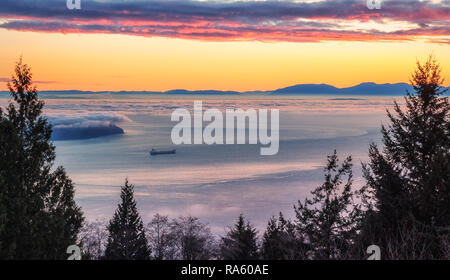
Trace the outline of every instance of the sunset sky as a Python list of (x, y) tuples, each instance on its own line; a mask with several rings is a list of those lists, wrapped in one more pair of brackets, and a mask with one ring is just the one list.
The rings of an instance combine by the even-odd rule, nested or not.
[(446, 86), (450, 85), (450, 1), (428, 1), (410, 0), (382, 1), (380, 10), (367, 8), (365, 0), (303, 1), (240, 1), (96, 0), (81, 0), (81, 10), (67, 10), (66, 0), (2, 0), (0, 7), (0, 90), (6, 90), (5, 82), (10, 76), (15, 62), (21, 54), (26, 62), (32, 66), (39, 90), (62, 89), (95, 90), (166, 90), (180, 88), (192, 90), (205, 89), (232, 90), (269, 90), (300, 83), (325, 83), (340, 87), (350, 86), (363, 82), (391, 83), (407, 81), (417, 59), (424, 60), (429, 53), (434, 53), (442, 65)]

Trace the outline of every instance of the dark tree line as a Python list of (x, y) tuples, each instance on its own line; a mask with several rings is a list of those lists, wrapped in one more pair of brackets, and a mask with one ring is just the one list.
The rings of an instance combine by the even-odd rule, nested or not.
[(324, 182), (305, 199), (294, 206), (295, 220), (288, 220), (282, 213), (269, 219), (266, 230), (261, 237), (254, 226), (241, 214), (234, 225), (227, 230), (224, 236), (215, 237), (208, 226), (191, 216), (172, 219), (158, 214), (146, 225), (142, 222), (134, 197), (134, 186), (126, 181), (121, 190), (121, 200), (110, 222), (84, 222), (82, 211), (74, 202), (73, 184), (61, 166), (52, 171), (55, 154), (53, 144), (49, 141), (52, 127), (41, 115), (43, 102), (38, 99), (36, 90), (32, 85), (30, 68), (19, 60), (9, 86), (12, 100), (4, 113), (0, 108), (0, 259), (59, 259), (67, 257), (65, 250), (69, 245), (80, 244), (85, 259), (155, 259), (159, 260), (182, 259), (187, 260), (210, 259), (242, 260), (263, 259), (285, 260), (306, 259), (365, 259), (367, 246), (374, 245), (380, 246), (383, 259), (450, 259), (450, 105), (442, 87), (441, 68), (431, 55), (424, 64), (417, 63), (417, 68), (410, 79), (415, 92), (407, 92), (404, 107), (394, 101), (394, 112), (387, 112), (390, 122), (381, 129), (383, 144), (381, 148), (372, 143), (369, 149), (369, 162), (362, 165), (366, 184), (360, 188), (353, 187), (352, 158), (348, 157), (340, 163), (336, 151), (329, 156), (324, 171)]

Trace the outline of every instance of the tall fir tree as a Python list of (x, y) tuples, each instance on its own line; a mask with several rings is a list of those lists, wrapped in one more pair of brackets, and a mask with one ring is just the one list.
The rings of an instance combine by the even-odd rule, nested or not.
[[(369, 151), (370, 163), (364, 166), (364, 175), (370, 188), (374, 195), (375, 203), (370, 218), (372, 222), (367, 225), (371, 230), (366, 229), (366, 234), (374, 230), (380, 231), (379, 237), (387, 234), (394, 235), (391, 239), (400, 239), (399, 232), (405, 224), (411, 228), (427, 228), (425, 232), (430, 232), (430, 227), (434, 228), (437, 236), (442, 229), (441, 234), (448, 236), (450, 223), (450, 107), (447, 97), (443, 96), (446, 90), (442, 87), (441, 66), (431, 54), (424, 64), (417, 62), (417, 67), (411, 78), (411, 83), (415, 92), (407, 92), (403, 109), (396, 101), (394, 105), (394, 113), (387, 111), (390, 122), (389, 126), (382, 126), (383, 148), (381, 152), (375, 144), (371, 144)], [(429, 252), (429, 256), (440, 257), (438, 241)], [(410, 258), (404, 254), (403, 258)]]
[(22, 57), (16, 64), (14, 73), (8, 85), (12, 100), (4, 113), (0, 110), (0, 204), (1, 211), (0, 218), (0, 259), (62, 259), (67, 257), (66, 251), (67, 247), (76, 243), (78, 232), (82, 225), (83, 217), (81, 210), (74, 201), (74, 187), (72, 182), (67, 176), (63, 168), (59, 167), (52, 171), (53, 164), (55, 157), (55, 147), (50, 141), (52, 129), (46, 118), (41, 115), (44, 102), (38, 98), (37, 88), (33, 85), (31, 68), (22, 62)]
[(259, 255), (257, 241), (257, 231), (248, 221), (246, 223), (243, 215), (241, 214), (238, 219), (234, 227), (227, 232), (226, 236), (222, 238), (221, 251), (222, 258), (226, 260), (247, 260), (258, 259)]
[(328, 156), (328, 161), (327, 165), (324, 169), (325, 173), (325, 182), (320, 186), (311, 192), (312, 197), (306, 198), (304, 202), (299, 201), (295, 209), (297, 219), (296, 224), (299, 236), (308, 244), (309, 250), (306, 255), (310, 258), (317, 259), (342, 259), (348, 257), (351, 245), (356, 236), (362, 212), (362, 206), (355, 201), (363, 196), (365, 189), (357, 190), (352, 189), (353, 178), (352, 169), (352, 158), (348, 156), (340, 166), (336, 150), (332, 155)]
[(295, 225), (290, 221), (285, 219), (281, 211), (277, 220), (275, 217), (270, 218), (268, 224), (267, 228), (263, 236), (262, 251), (262, 258), (268, 260), (286, 260), (303, 259), (306, 251), (306, 245), (297, 235)]
[(137, 209), (134, 197), (134, 186), (126, 180), (121, 189), (121, 201), (113, 217), (110, 221), (108, 227), (109, 234), (105, 254), (105, 259), (116, 260), (146, 260), (150, 258), (151, 252), (146, 239), (143, 223)]

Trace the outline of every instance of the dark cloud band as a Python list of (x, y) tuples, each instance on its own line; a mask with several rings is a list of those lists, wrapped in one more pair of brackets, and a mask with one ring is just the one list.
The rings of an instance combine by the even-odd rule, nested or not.
[[(246, 1), (230, 2), (153, 0), (149, 1), (135, 0), (116, 0), (104, 1), (82, 0), (82, 10), (67, 10), (66, 0), (46, 0), (40, 1), (22, 0), (3, 0), (0, 6), (0, 17), (6, 21), (0, 24), (0, 28), (42, 32), (85, 33), (122, 33), (140, 36), (155, 36), (185, 38), (205, 40), (252, 40), (275, 41), (320, 41), (329, 40), (362, 41), (411, 40), (421, 37), (438, 36), (445, 37), (433, 42), (447, 42), (450, 34), (450, 1), (446, 0), (439, 3), (415, 0), (399, 0), (383, 1), (382, 10), (371, 10), (367, 8), (365, 0), (332, 0), (309, 3), (302, 3), (287, 1)], [(381, 30), (349, 30), (348, 26), (355, 21), (366, 22), (371, 20), (383, 25), (388, 25), (394, 22), (406, 22), (410, 28), (388, 32)]]

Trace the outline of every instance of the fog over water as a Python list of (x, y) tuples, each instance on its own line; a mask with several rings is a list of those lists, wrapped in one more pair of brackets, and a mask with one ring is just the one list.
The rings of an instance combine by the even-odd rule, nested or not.
[[(269, 217), (283, 211), (286, 216), (294, 217), (293, 205), (299, 199), (303, 200), (312, 189), (323, 182), (322, 170), (327, 156), (336, 148), (341, 159), (348, 155), (354, 156), (355, 185), (362, 185), (360, 162), (367, 161), (368, 144), (372, 141), (379, 142), (379, 130), (382, 122), (386, 123), (385, 108), (391, 108), (393, 97), (359, 97), (345, 98), (333, 96), (290, 96), (286, 97), (270, 96), (204, 96), (122, 95), (94, 94), (82, 96), (43, 95), (46, 104), (44, 113), (54, 125), (66, 129), (116, 126), (122, 128), (125, 133), (87, 139), (55, 141), (57, 156), (56, 165), (63, 165), (76, 185), (76, 199), (88, 219), (110, 219), (119, 199), (120, 186), (127, 177), (135, 187), (135, 196), (142, 216), (146, 222), (157, 212), (175, 217), (179, 215), (193, 215), (210, 224), (214, 232), (222, 234), (226, 226), (233, 224), (237, 216), (242, 212), (261, 230), (265, 227)], [(173, 145), (170, 136), (172, 127), (177, 123), (170, 121), (171, 112), (177, 108), (193, 109), (194, 100), (202, 100), (204, 109), (216, 108), (222, 111), (228, 108), (280, 109), (280, 143), (278, 155), (270, 156), (260, 156), (260, 145)], [(150, 157), (149, 150), (153, 148), (162, 149), (176, 149), (176, 154)], [(9, 98), (0, 97), (0, 106), (4, 107)]]

